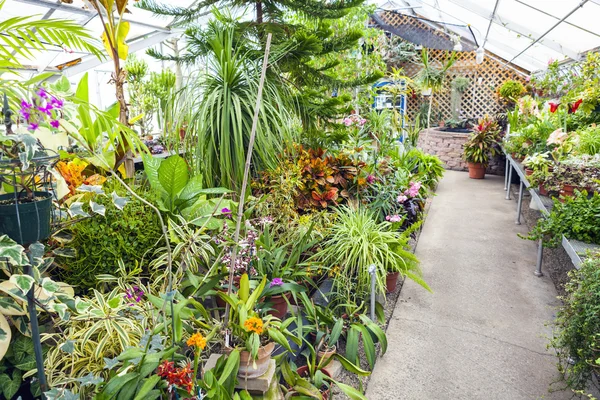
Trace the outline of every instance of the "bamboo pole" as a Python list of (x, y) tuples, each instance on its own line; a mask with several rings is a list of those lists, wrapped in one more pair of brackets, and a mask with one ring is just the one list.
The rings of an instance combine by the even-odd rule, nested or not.
[[(272, 36), (270, 32), (267, 37), (263, 62), (254, 113), (251, 131), (246, 157), (245, 167), (238, 209), (236, 225), (234, 236), (234, 241), (229, 269), (228, 286), (227, 294), (231, 295), (233, 283), (235, 265), (239, 243), (239, 237), (243, 214), (250, 167), (252, 158), (253, 148), (255, 140), (261, 103), (269, 56)], [(227, 302), (225, 312), (225, 318), (226, 324), (229, 318), (230, 306)], [(229, 347), (229, 336), (227, 331), (225, 338), (225, 345)]]

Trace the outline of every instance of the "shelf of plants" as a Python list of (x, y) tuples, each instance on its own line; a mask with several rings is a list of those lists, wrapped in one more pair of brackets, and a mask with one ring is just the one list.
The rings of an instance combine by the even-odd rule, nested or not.
[[(367, 9), (341, 4), (307, 11), (303, 2), (282, 2), (289, 11), (303, 16), (303, 25), (283, 20), (285, 34), (265, 35), (261, 14), (253, 24), (236, 22), (217, 10), (203, 30), (188, 37), (180, 56), (189, 61), (201, 58), (207, 62), (180, 90), (174, 90), (176, 75), (167, 70), (148, 75), (144, 62), (127, 54), (126, 38), (129, 25), (123, 17), (129, 7), (146, 7), (159, 14), (182, 12), (153, 3), (116, 2), (114, 12), (104, 12), (104, 45), (74, 21), (18, 17), (2, 20), (7, 61), (0, 63), (0, 92), (4, 92), (3, 123), (0, 139), (0, 174), (3, 194), (0, 203), (0, 258), (3, 276), (0, 280), (0, 398), (86, 399), (248, 399), (269, 390), (268, 398), (325, 397), (341, 392), (353, 399), (366, 399), (356, 377), (367, 379), (379, 353), (386, 352), (384, 302), (400, 280), (410, 279), (427, 289), (411, 246), (422, 221), (425, 203), (444, 172), (440, 160), (417, 149), (415, 134), (402, 138), (400, 110), (374, 111), (372, 96), (354, 90), (384, 76), (385, 66), (379, 51), (366, 50), (380, 42), (381, 31), (366, 28)], [(42, 74), (29, 80), (12, 79), (4, 70), (23, 67), (18, 58), (35, 59), (33, 48), (43, 50), (55, 46), (90, 52), (111, 61), (116, 103), (106, 111), (92, 105), (88, 74), (74, 84), (57, 73)], [(147, 141), (153, 119), (144, 113), (158, 113), (162, 141)], [(376, 318), (370, 318), (371, 266), (375, 267)], [(397, 101), (411, 86), (389, 84), (389, 95)], [(287, 42), (291, 38), (311, 38), (298, 55)], [(362, 51), (359, 64), (341, 62), (341, 71), (330, 60), (347, 60)], [(333, 30), (321, 29), (320, 15), (325, 13)], [(42, 227), (36, 237), (22, 236), (34, 226)], [(395, 70), (394, 81), (409, 82)], [(341, 88), (337, 97), (331, 98), (331, 88)], [(99, 10), (109, 2), (92, 1)], [(267, 56), (271, 47), (278, 50), (275, 58)], [(315, 292), (328, 301), (314, 301)], [(273, 384), (262, 389), (261, 378)], [(319, 292), (326, 280), (330, 289)]]
[(566, 386), (578, 393), (588, 394), (590, 383), (600, 370), (600, 361), (597, 340), (600, 324), (597, 311), (599, 304), (598, 291), (600, 267), (600, 225), (598, 221), (600, 208), (600, 53), (588, 52), (584, 60), (573, 66), (570, 73), (563, 73), (558, 62), (549, 63), (547, 71), (531, 81), (526, 96), (521, 90), (513, 99), (516, 107), (507, 114), (512, 134), (504, 138), (502, 145), (507, 161), (506, 198), (510, 199), (511, 173), (516, 172), (520, 178), (517, 223), (519, 223), (524, 189), (526, 187), (542, 216), (525, 238), (539, 242), (536, 276), (541, 274), (542, 248), (562, 245), (576, 268), (567, 273), (563, 282), (555, 282), (562, 294), (562, 304), (558, 310), (551, 343), (559, 356), (559, 370), (564, 373)]

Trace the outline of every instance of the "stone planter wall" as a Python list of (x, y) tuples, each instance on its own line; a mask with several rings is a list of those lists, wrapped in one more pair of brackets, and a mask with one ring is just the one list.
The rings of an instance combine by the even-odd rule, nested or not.
[[(463, 150), (463, 146), (469, 137), (469, 133), (463, 133), (443, 132), (436, 129), (438, 128), (430, 128), (429, 130), (425, 129), (419, 134), (418, 147), (430, 154), (438, 156), (444, 164), (445, 168), (451, 170), (465, 171), (468, 170), (467, 164), (462, 158)], [(491, 159), (487, 170), (487, 174), (504, 175), (505, 164), (505, 160), (503, 156), (496, 156)]]

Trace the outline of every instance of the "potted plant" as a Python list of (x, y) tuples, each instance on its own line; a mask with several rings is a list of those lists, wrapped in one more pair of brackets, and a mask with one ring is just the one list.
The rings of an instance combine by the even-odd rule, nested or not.
[[(401, 232), (393, 229), (391, 221), (378, 222), (373, 213), (363, 207), (354, 208), (347, 206), (338, 208), (336, 221), (330, 228), (328, 237), (322, 244), (322, 249), (312, 257), (334, 270), (334, 289), (346, 294), (348, 298), (366, 298), (370, 296), (371, 279), (370, 266), (375, 265), (376, 290), (380, 294), (386, 294), (386, 278), (389, 273), (398, 273), (408, 277), (428, 290), (427, 284), (422, 280), (420, 272), (417, 267), (418, 259), (408, 249), (408, 241), (412, 230)], [(413, 184), (413, 190), (418, 188)]]
[(430, 63), (428, 51), (427, 49), (423, 48), (421, 54), (422, 66), (421, 70), (417, 73), (415, 80), (421, 90), (422, 95), (429, 96), (429, 103), (427, 121), (427, 128), (430, 128), (431, 107), (433, 100), (432, 94), (440, 92), (442, 90), (445, 77), (448, 70), (454, 63), (456, 60), (456, 55), (454, 52), (443, 65), (439, 69), (435, 67)]
[(336, 316), (333, 309), (329, 307), (324, 307), (317, 304), (304, 293), (300, 293), (300, 297), (303, 308), (303, 315), (306, 319), (308, 323), (305, 327), (309, 328), (312, 342), (318, 350), (317, 355), (317, 361), (324, 360), (324, 365), (327, 366), (337, 350), (337, 344), (344, 327), (344, 320)]
[(498, 95), (506, 101), (509, 105), (513, 105), (521, 95), (525, 94), (525, 88), (522, 83), (514, 80), (507, 80), (502, 84), (498, 90)]
[(237, 293), (230, 294), (219, 292), (218, 295), (229, 304), (231, 308), (229, 316), (228, 325), (231, 330), (230, 343), (226, 344), (225, 352), (230, 352), (235, 348), (240, 349), (240, 364), (238, 376), (243, 379), (259, 377), (265, 373), (268, 368), (269, 362), (276, 343), (292, 352), (288, 339), (300, 343), (298, 339), (286, 328), (290, 322), (282, 322), (269, 314), (262, 318), (256, 309), (257, 302), (262, 294), (267, 282), (265, 277), (254, 290), (250, 293), (250, 281), (246, 273), (240, 278), (240, 287)]
[[(297, 367), (286, 358), (284, 358), (281, 364), (281, 371), (283, 379), (285, 383), (282, 387), (285, 392), (285, 399), (292, 399), (298, 397), (325, 400), (330, 398), (330, 389), (333, 382), (343, 393), (353, 399), (367, 400), (361, 392), (350, 386), (336, 381), (324, 367), (328, 363), (323, 359), (319, 360), (317, 356), (317, 349), (307, 341), (305, 340), (306, 349), (302, 353), (306, 362), (304, 366)], [(371, 373), (362, 369), (337, 353), (336, 354), (332, 356), (338, 360), (345, 369), (354, 374), (362, 376), (366, 376)]]
[(498, 142), (499, 129), (498, 124), (487, 115), (479, 121), (479, 123), (474, 128), (474, 132), (467, 141), (464, 146), (463, 158), (467, 161), (469, 170), (469, 177), (472, 179), (484, 179), (485, 173), (489, 160), (490, 155), (493, 156), (496, 154), (496, 148), (495, 146)]
[(268, 224), (256, 242), (256, 260), (253, 264), (259, 277), (265, 277), (270, 282), (264, 293), (261, 300), (267, 308), (271, 309), (268, 313), (282, 320), (287, 313), (289, 300), (292, 293), (299, 293), (305, 291), (305, 287), (296, 282), (305, 277), (306, 271), (300, 266), (302, 255), (317, 243), (311, 239), (312, 226), (300, 236), (297, 242), (289, 242), (282, 245), (278, 243), (271, 231)]
[(19, 244), (26, 245), (46, 239), (50, 234), (50, 230), (52, 199), (52, 193), (40, 186), (39, 182), (44, 180), (47, 167), (59, 158), (42, 151), (40, 145), (35, 137), (27, 132), (22, 134), (0, 135), (0, 171), (3, 187), (8, 193), (0, 195), (0, 231), (6, 234)]
[(531, 176), (534, 172), (539, 171), (549, 172), (552, 167), (552, 160), (548, 151), (544, 153), (535, 153), (527, 156), (523, 161), (523, 165), (527, 176)]

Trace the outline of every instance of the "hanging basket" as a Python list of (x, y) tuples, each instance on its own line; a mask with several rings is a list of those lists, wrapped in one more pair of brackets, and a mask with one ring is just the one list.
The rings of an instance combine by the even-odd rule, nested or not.
[(25, 246), (48, 238), (50, 234), (50, 230), (52, 199), (52, 194), (48, 192), (36, 192), (33, 193), (33, 200), (27, 201), (25, 193), (19, 195), (17, 203), (14, 194), (8, 194), (0, 195), (0, 233), (5, 234), (18, 243)]

